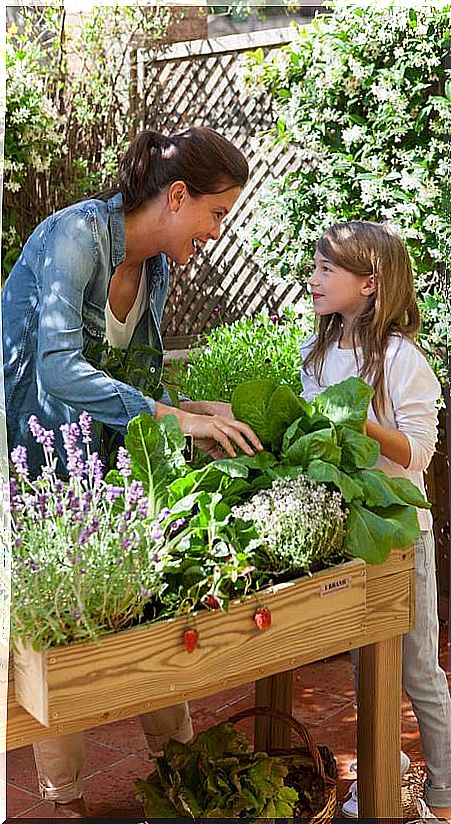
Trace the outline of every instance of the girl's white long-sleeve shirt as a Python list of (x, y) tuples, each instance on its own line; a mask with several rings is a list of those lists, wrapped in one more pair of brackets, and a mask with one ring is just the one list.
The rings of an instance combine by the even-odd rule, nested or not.
[[(385, 389), (387, 400), (385, 412), (378, 421), (371, 404), (369, 410), (368, 419), (389, 429), (396, 429), (405, 434), (410, 444), (411, 456), (409, 466), (405, 468), (383, 456), (379, 457), (376, 466), (389, 475), (409, 478), (425, 495), (424, 474), (434, 453), (437, 436), (438, 419), (437, 402), (441, 394), (441, 387), (426, 359), (413, 343), (404, 337), (393, 335), (390, 340), (387, 348), (384, 367)], [(341, 349), (335, 342), (326, 354), (320, 384), (316, 380), (310, 367), (308, 375), (301, 367), (304, 399), (310, 401), (329, 386), (358, 375), (362, 360), (362, 350), (357, 348), (357, 361), (353, 349)], [(417, 509), (420, 530), (432, 529), (432, 516), (429, 510)], [(312, 336), (301, 345), (301, 357), (305, 359), (316, 337)]]

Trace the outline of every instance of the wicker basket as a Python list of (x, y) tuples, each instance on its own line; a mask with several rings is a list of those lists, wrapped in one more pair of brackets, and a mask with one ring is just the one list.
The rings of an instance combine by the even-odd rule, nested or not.
[[(334, 779), (326, 774), (323, 759), (319, 750), (305, 726), (292, 716), (269, 707), (255, 707), (243, 711), (229, 718), (230, 723), (235, 723), (253, 716), (263, 716), (276, 719), (289, 725), (299, 736), (306, 745), (306, 749), (300, 747), (296, 748), (273, 750), (268, 751), (268, 755), (278, 757), (285, 755), (287, 759), (308, 753), (314, 770), (324, 783), (325, 793), (325, 804), (321, 811), (308, 820), (308, 824), (331, 824), (336, 810), (336, 783)], [(324, 751), (328, 748), (320, 748)]]

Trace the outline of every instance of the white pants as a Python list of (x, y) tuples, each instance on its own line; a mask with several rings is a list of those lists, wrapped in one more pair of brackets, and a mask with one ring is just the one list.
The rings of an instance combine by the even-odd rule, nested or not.
[[(33, 744), (33, 748), (38, 776), (40, 793), (43, 798), (66, 803), (81, 797), (83, 793), (83, 785), (81, 774), (83, 768), (85, 749), (84, 736), (80, 733), (74, 733)], [(184, 703), (179, 705), (155, 711), (139, 717), (141, 722), (150, 751), (154, 753), (160, 751), (167, 740), (171, 738), (187, 743), (192, 737), (193, 731), (188, 704)]]

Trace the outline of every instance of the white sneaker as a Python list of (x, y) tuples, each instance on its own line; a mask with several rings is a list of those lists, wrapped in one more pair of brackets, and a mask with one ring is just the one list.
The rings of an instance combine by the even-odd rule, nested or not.
[[(341, 811), (344, 816), (352, 818), (358, 818), (358, 798), (357, 781), (354, 781), (351, 785), (349, 790), (350, 796), (342, 805)], [(410, 765), (410, 760), (407, 754), (401, 751), (400, 756), (400, 765), (401, 777), (403, 777), (408, 770)], [(350, 766), (350, 771), (357, 772), (357, 762), (353, 762)]]
[(417, 810), (420, 816), (418, 820), (411, 822), (411, 824), (423, 824), (423, 822), (428, 822), (451, 821), (448, 819), (440, 819), (435, 816), (424, 801), (423, 799), (417, 799), (416, 802)]

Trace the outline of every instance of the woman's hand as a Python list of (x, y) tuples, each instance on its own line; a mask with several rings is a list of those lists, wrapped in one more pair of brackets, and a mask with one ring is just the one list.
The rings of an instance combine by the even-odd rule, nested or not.
[(192, 435), (196, 444), (204, 451), (216, 456), (222, 456), (216, 444), (220, 447), (231, 457), (237, 457), (233, 444), (243, 451), (246, 455), (251, 456), (257, 451), (261, 451), (263, 447), (253, 430), (246, 424), (231, 417), (215, 414), (194, 414), (181, 408), (172, 407), (156, 402), (156, 420), (166, 415), (171, 414), (176, 416), (183, 433)]
[(218, 401), (182, 401), (180, 404), (180, 408), (184, 411), (196, 414), (207, 415), (217, 415), (235, 420), (230, 403)]

